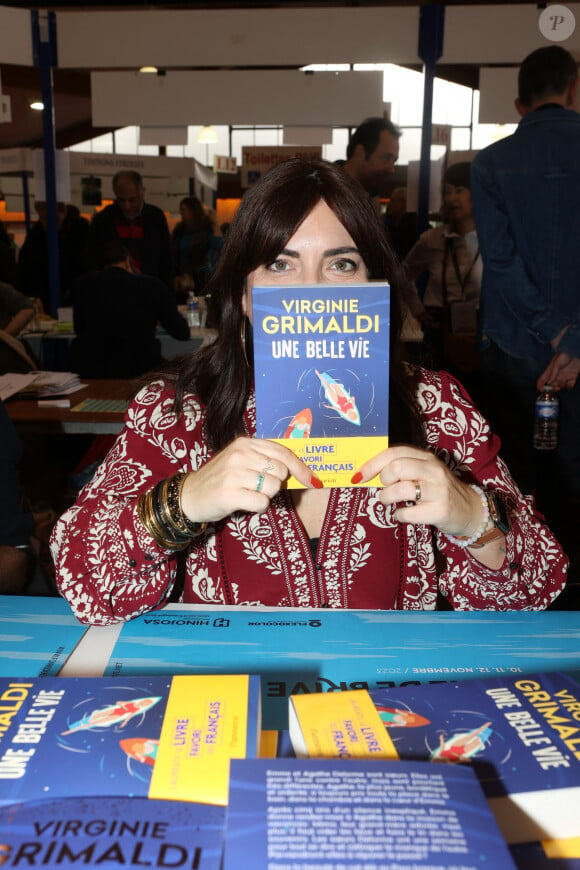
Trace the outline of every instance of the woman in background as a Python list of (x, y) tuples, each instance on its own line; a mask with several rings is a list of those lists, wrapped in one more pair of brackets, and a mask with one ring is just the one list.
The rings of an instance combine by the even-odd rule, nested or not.
[(450, 166), (445, 172), (443, 187), (443, 223), (424, 232), (405, 258), (402, 265), (408, 280), (413, 281), (426, 272), (428, 279), (422, 307), (415, 291), (416, 300), (412, 307), (413, 312), (421, 321), (424, 327), (426, 345), (429, 352), (426, 361), (433, 368), (445, 368), (461, 378), (471, 388), (477, 384), (477, 378), (471, 377), (479, 368), (480, 362), (476, 347), (478, 313), (480, 297), (482, 266), (473, 212), (470, 185), (470, 162), (461, 162)]
[(197, 197), (185, 197), (180, 204), (181, 221), (175, 226), (172, 235), (172, 241), (176, 288), (180, 301), (184, 301), (190, 291), (199, 296), (205, 294), (205, 289), (217, 261), (223, 245), (222, 233), (214, 210), (206, 209)]

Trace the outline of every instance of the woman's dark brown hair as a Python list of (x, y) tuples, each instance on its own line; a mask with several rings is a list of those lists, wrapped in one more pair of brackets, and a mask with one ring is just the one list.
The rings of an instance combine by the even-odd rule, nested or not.
[(221, 449), (243, 431), (242, 418), (253, 384), (253, 369), (247, 364), (241, 339), (243, 319), (242, 302), (246, 277), (259, 266), (272, 263), (314, 207), (322, 200), (331, 208), (353, 239), (367, 267), (370, 280), (389, 279), (393, 291), (391, 302), (391, 337), (390, 436), (393, 441), (423, 444), (423, 435), (411, 387), (400, 362), (399, 341), (401, 318), (397, 297), (398, 267), (386, 239), (382, 225), (366, 192), (338, 166), (321, 160), (290, 159), (275, 166), (247, 191), (230, 226), (216, 270), (207, 289), (211, 295), (210, 316), (220, 329), (215, 342), (181, 363), (174, 374), (177, 413), (182, 413), (184, 393), (193, 391), (206, 406), (206, 435), (210, 449)]

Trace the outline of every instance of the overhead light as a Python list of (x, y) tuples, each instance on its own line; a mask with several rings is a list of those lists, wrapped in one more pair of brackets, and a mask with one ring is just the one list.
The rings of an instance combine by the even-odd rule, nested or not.
[(34, 101), (29, 104), (31, 109), (38, 111), (42, 111), (44, 108), (44, 104), (40, 101)]
[(207, 144), (214, 144), (218, 142), (218, 137), (216, 132), (214, 128), (210, 125), (206, 125), (201, 128), (198, 134), (197, 139), (198, 143)]
[(148, 74), (157, 74), (159, 69), (155, 66), (143, 66), (139, 68), (139, 72), (141, 73)]

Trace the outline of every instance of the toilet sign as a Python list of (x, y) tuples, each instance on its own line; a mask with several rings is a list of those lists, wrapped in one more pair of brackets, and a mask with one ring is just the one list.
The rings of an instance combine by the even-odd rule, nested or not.
[(247, 187), (254, 183), (271, 167), (284, 160), (291, 158), (301, 158), (306, 160), (322, 158), (322, 146), (242, 146), (242, 168), (241, 181), (242, 187)]

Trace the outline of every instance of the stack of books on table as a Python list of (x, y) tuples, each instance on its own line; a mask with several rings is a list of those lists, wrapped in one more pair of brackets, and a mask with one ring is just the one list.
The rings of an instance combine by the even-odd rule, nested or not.
[(261, 730), (260, 678), (252, 675), (218, 675), (8, 678), (0, 679), (0, 856), (3, 867), (164, 867), (206, 870), (327, 870), (409, 868), (575, 867), (574, 859), (548, 858), (550, 848), (573, 854), (580, 831), (580, 685), (564, 672), (400, 688), (382, 693), (364, 690), (292, 696), (290, 700), (292, 752), (266, 748), (272, 735)]
[(80, 379), (78, 374), (70, 372), (62, 372), (40, 371), (35, 373), (33, 381), (19, 393), (23, 397), (48, 398), (52, 396), (63, 395), (76, 391), (80, 385)]
[(0, 400), (5, 400), (15, 395), (21, 398), (32, 398), (45, 399), (57, 396), (68, 395), (82, 388), (78, 374), (70, 372), (33, 371), (25, 374), (17, 373), (8, 373), (0, 376)]

